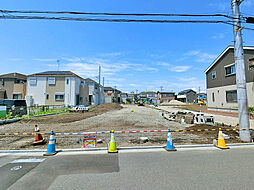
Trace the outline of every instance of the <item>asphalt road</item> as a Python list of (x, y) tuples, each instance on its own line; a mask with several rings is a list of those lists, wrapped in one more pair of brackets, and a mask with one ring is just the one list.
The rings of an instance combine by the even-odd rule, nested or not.
[(220, 150), (200, 150), (169, 152), (154, 152), (132, 153), (85, 155), (59, 155), (52, 157), (35, 157), (30, 158), (24, 157), (14, 157), (10, 156), (0, 157), (0, 189), (9, 189), (11, 190), (24, 189), (28, 190), (33, 189), (39, 190), (48, 189), (52, 190), (59, 189), (120, 189), (132, 190), (139, 189), (191, 189), (195, 190), (199, 189), (203, 190), (208, 189), (245, 189), (243, 190), (253, 189), (254, 185), (253, 175), (254, 171), (253, 159), (254, 157), (254, 148), (245, 148), (241, 149)]

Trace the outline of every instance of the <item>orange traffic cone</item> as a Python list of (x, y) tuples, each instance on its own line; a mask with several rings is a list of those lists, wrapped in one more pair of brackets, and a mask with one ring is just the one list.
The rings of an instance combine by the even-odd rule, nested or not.
[(37, 124), (35, 124), (35, 142), (32, 144), (35, 145), (44, 144), (45, 142), (45, 140), (42, 136), (39, 131), (40, 131), (40, 130)]
[(229, 147), (227, 147), (225, 141), (224, 136), (220, 127), (219, 130), (218, 139), (217, 143), (216, 147), (217, 147), (221, 149), (229, 149)]

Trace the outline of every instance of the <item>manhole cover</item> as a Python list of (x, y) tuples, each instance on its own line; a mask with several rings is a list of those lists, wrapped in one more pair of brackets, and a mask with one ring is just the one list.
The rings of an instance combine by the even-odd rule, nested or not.
[(22, 166), (15, 166), (10, 169), (12, 171), (16, 171), (22, 168)]

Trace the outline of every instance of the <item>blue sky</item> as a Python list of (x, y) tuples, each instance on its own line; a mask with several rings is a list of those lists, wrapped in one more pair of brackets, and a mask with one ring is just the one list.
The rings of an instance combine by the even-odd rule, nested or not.
[[(159, 90), (161, 85), (165, 91), (178, 91), (190, 88), (198, 89), (200, 87), (203, 92), (205, 88), (205, 78), (204, 71), (221, 52), (229, 45), (233, 45), (233, 31), (231, 26), (220, 24), (169, 24), (135, 23), (80, 22), (64, 21), (21, 20), (0, 20), (0, 73), (17, 72), (29, 74), (50, 70), (57, 70), (57, 60), (60, 60), (60, 70), (70, 70), (83, 77), (89, 77), (95, 80), (98, 73), (98, 65), (102, 66), (102, 74), (105, 78), (105, 86), (117, 86), (120, 90), (130, 92), (130, 91)], [(167, 13), (212, 14), (216, 13), (231, 14), (230, 0), (196, 0), (192, 1), (186, 0), (177, 1), (161, 0), (127, 0), (123, 1), (115, 0), (63, 0), (59, 1), (53, 0), (1, 0), (0, 9), (19, 10), (45, 10), (64, 11), (103, 12), (134, 13)], [(254, 0), (245, 0), (241, 6), (242, 13), (246, 16), (253, 15)], [(254, 46), (253, 31), (243, 30), (244, 45)]]

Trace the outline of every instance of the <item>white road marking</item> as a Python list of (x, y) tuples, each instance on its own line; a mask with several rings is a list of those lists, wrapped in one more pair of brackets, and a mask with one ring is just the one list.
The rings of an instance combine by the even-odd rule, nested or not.
[(16, 171), (22, 168), (22, 166), (15, 166), (10, 169), (12, 171)]
[(32, 158), (28, 159), (21, 159), (15, 160), (9, 163), (39, 163), (44, 161), (46, 159), (44, 158), (39, 158), (41, 159), (35, 158)]

